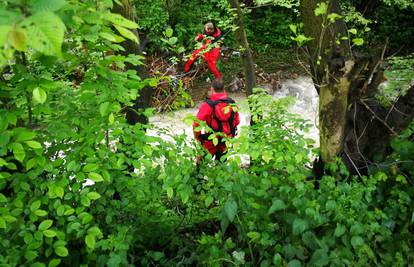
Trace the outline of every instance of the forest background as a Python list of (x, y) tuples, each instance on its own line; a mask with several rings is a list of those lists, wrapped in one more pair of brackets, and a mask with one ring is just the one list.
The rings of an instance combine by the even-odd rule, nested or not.
[[(7, 266), (314, 266), (409, 266), (414, 264), (413, 162), (414, 158), (414, 99), (413, 78), (414, 4), (410, 0), (330, 1), (304, 0), (243, 1), (129, 0), (1, 0), (0, 8), (0, 266)], [(194, 160), (201, 151), (183, 135), (171, 135), (172, 142), (146, 133), (154, 127), (147, 119), (161, 110), (179, 109), (192, 104), (190, 88), (206, 86), (207, 71), (201, 60), (190, 80), (181, 79), (182, 62), (195, 46), (194, 37), (209, 19), (214, 19), (224, 33), (222, 69), (226, 85), (238, 80), (236, 89), (241, 88), (248, 97), (253, 124), (244, 128), (239, 138), (228, 140), (232, 147), (228, 161), (220, 163), (206, 161), (198, 171)], [(313, 141), (303, 137), (308, 122), (286, 111), (292, 99), (275, 100), (259, 88), (261, 82), (278, 83), (282, 78), (306, 75), (312, 78), (319, 97), (320, 147), (313, 147)], [(241, 168), (239, 155), (248, 155), (251, 166)]]

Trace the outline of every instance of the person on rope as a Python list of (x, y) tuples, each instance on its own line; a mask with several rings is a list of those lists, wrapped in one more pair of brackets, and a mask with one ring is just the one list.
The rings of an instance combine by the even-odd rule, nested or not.
[[(203, 121), (215, 132), (228, 137), (235, 137), (237, 133), (237, 126), (240, 122), (240, 117), (238, 112), (233, 109), (235, 101), (227, 96), (222, 79), (214, 79), (209, 90), (210, 95), (208, 99), (202, 103), (198, 111), (197, 117), (198, 121)], [(203, 130), (198, 130), (199, 124), (196, 120), (193, 125), (195, 136), (205, 149), (218, 161), (227, 153), (227, 147), (222, 137), (218, 136), (218, 143), (216, 144), (211, 140), (209, 138), (212, 133), (207, 133)]]
[(221, 38), (221, 32), (219, 28), (215, 26), (213, 22), (207, 22), (204, 27), (204, 32), (195, 37), (195, 41), (202, 42), (201, 48), (195, 50), (192, 54), (190, 58), (185, 65), (184, 70), (185, 74), (189, 72), (191, 67), (198, 57), (202, 54), (207, 63), (209, 68), (217, 79), (221, 79), (222, 75), (218, 70), (216, 65), (220, 55), (220, 43), (216, 42)]

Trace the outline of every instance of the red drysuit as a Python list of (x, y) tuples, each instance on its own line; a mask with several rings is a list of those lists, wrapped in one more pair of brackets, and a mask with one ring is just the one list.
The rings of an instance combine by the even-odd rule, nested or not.
[[(210, 36), (215, 39), (205, 38), (209, 36), (204, 34), (199, 34), (196, 38), (197, 42), (203, 40), (203, 43), (201, 49), (196, 49), (192, 54), (192, 55), (185, 65), (184, 71), (188, 73), (192, 65), (199, 56), (200, 53), (202, 53), (207, 63), (209, 68), (213, 73), (216, 78), (220, 79), (222, 76), (216, 67), (217, 61), (220, 55), (220, 50), (219, 43), (214, 43), (214, 40), (218, 40), (221, 34), (220, 29), (216, 27), (214, 32)], [(208, 45), (212, 46), (217, 44), (217, 47), (212, 48), (208, 51), (205, 51)]]
[[(208, 101), (202, 103), (200, 107), (197, 115), (197, 119), (201, 121), (205, 121), (207, 125), (213, 129), (213, 130), (218, 131), (225, 133), (228, 137), (234, 137), (235, 133), (231, 133), (231, 128), (235, 129), (240, 122), (240, 117), (238, 112), (234, 112), (231, 108), (226, 108), (229, 104), (223, 101), (229, 100), (226, 93), (225, 92), (221, 93), (215, 93), (210, 96), (210, 103), (213, 102), (217, 103), (215, 107), (215, 113), (213, 114), (214, 111)], [(201, 131), (195, 131), (195, 135), (197, 139), (201, 142), (204, 148), (208, 150), (210, 154), (214, 155), (218, 152), (225, 152), (227, 148), (224, 142), (220, 142), (215, 146), (212, 140), (208, 140), (208, 134), (202, 134)], [(193, 127), (195, 129), (200, 125), (196, 122), (194, 122)], [(216, 129), (220, 128), (218, 124), (221, 124), (221, 131)], [(233, 116), (232, 120), (229, 119)], [(230, 127), (230, 123), (232, 124)], [(232, 115), (230, 114), (235, 113)]]

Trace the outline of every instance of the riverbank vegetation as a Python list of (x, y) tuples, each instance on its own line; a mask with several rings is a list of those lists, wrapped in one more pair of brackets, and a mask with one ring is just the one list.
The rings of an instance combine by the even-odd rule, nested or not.
[[(414, 148), (413, 21), (414, 7), (411, 1), (342, 1), (292, 0), (222, 1), (140, 0), (102, 1), (52, 0), (26, 1), (4, 0), (0, 5), (0, 266), (262, 266), (412, 266), (414, 262)], [(244, 128), (239, 137), (228, 141), (231, 146), (226, 162), (217, 162), (207, 159), (197, 168), (196, 157), (204, 152), (184, 135), (172, 135), (170, 141), (146, 133), (153, 127), (147, 119), (159, 110), (154, 108), (154, 92), (164, 89), (163, 97), (179, 92), (169, 108), (181, 108), (190, 102), (191, 86), (209, 77), (201, 62), (195, 69), (200, 73), (185, 80), (181, 72), (184, 56), (192, 52), (194, 38), (208, 19), (214, 19), (225, 34), (222, 51), (229, 57), (221, 63), (225, 82), (230, 85), (234, 74), (241, 82), (236, 87), (247, 93), (253, 124)], [(321, 146), (317, 147), (303, 135), (308, 127), (306, 121), (286, 111), (292, 98), (276, 101), (259, 87), (262, 78), (276, 79), (304, 71), (312, 78), (320, 99)], [(165, 61), (171, 72), (153, 71), (150, 62)], [(241, 154), (249, 159), (249, 164), (242, 164)], [(249, 65), (247, 51), (255, 64)], [(230, 7), (237, 4), (240, 12)]]

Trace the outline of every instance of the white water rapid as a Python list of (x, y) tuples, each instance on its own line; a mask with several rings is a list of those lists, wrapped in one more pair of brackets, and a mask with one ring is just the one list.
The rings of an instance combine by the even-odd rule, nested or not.
[[(292, 96), (296, 98), (295, 102), (289, 109), (290, 112), (300, 115), (304, 119), (308, 120), (311, 125), (309, 132), (304, 133), (305, 137), (313, 139), (317, 148), (319, 145), (319, 131), (317, 127), (318, 97), (311, 78), (302, 76), (296, 79), (283, 80), (281, 83), (281, 89), (277, 90), (272, 96), (276, 99), (288, 96)], [(150, 122), (156, 127), (148, 132), (149, 135), (160, 135), (168, 140), (172, 140), (169, 135), (179, 135), (185, 133), (189, 141), (194, 138), (193, 133), (192, 126), (185, 123), (184, 119), (190, 115), (196, 116), (199, 107), (201, 102), (196, 104), (195, 108), (186, 109), (173, 112), (158, 114), (151, 117)], [(250, 121), (250, 115), (243, 107), (240, 112), (241, 118), (241, 122), (239, 127), (249, 125)], [(248, 106), (242, 103), (246, 101), (246, 97), (236, 94), (229, 93), (229, 96), (233, 98), (240, 106)], [(159, 129), (168, 132), (168, 134), (161, 134)]]

